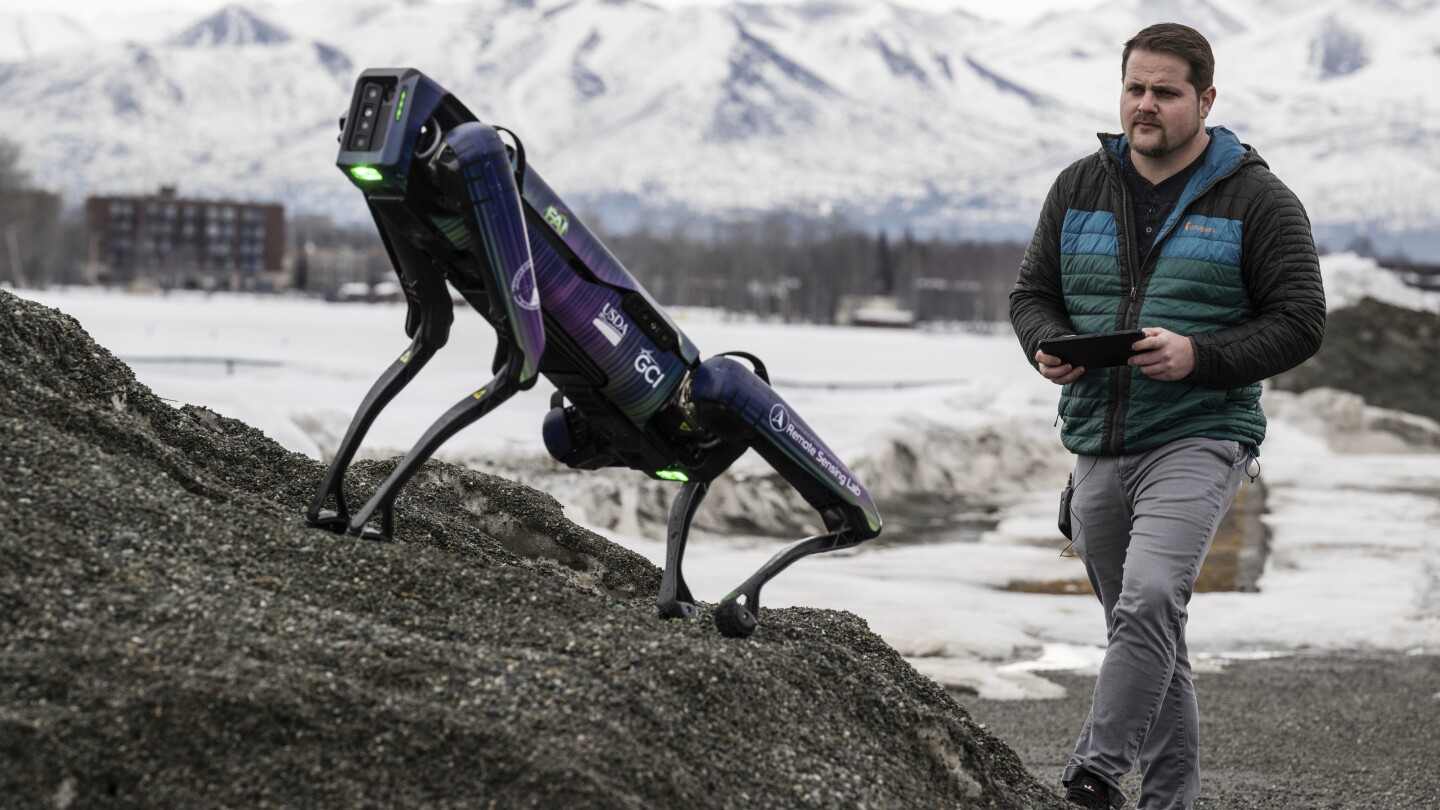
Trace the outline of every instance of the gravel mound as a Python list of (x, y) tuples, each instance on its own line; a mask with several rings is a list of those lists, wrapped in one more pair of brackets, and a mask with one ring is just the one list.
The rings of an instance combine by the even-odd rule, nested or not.
[(1298, 367), (1273, 379), (1277, 389), (1300, 392), (1320, 387), (1330, 387), (1362, 395), (1368, 404), (1440, 420), (1440, 399), (1435, 396), (1435, 380), (1440, 379), (1440, 355), (1434, 348), (1440, 344), (1440, 314), (1397, 306), (1366, 297), (1355, 304), (1331, 311), (1327, 317), (1325, 340), (1317, 354)]
[[(300, 517), (324, 469), (242, 424), (201, 408), (164, 404), (67, 316), (0, 291), (0, 755), (0, 793), (7, 807), (642, 807), (1061, 808), (1053, 791), (1034, 780), (1011, 749), (979, 726), (941, 687), (919, 675), (854, 615), (825, 609), (766, 610), (755, 636), (738, 642), (717, 635), (705, 605), (697, 622), (660, 622), (652, 611), (660, 572), (644, 559), (566, 521), (553, 498), (506, 480), (442, 463), (428, 463), (397, 502), (397, 543), (361, 541), (306, 528)], [(355, 504), (393, 468), (393, 462), (359, 462), (351, 475)]]

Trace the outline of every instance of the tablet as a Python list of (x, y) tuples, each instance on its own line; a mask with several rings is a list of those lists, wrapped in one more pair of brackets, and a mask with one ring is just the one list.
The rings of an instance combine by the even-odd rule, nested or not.
[(1053, 355), (1072, 365), (1088, 368), (1101, 368), (1127, 365), (1128, 357), (1138, 354), (1129, 347), (1146, 336), (1141, 329), (1078, 335), (1071, 335), (1043, 340), (1039, 344), (1039, 348), (1046, 353)]

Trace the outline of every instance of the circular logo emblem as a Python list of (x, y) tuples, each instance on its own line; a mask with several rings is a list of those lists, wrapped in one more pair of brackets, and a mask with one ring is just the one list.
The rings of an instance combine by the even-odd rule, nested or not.
[(540, 309), (540, 298), (534, 274), (533, 260), (527, 260), (520, 268), (512, 279), (512, 296), (517, 305), (526, 310), (534, 311)]
[(769, 421), (772, 429), (778, 432), (783, 432), (790, 422), (790, 416), (783, 405), (777, 404), (772, 407), (769, 416)]

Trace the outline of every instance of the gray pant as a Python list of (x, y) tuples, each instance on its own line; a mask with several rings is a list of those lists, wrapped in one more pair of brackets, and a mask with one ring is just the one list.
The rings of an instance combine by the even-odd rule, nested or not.
[(1140, 810), (1190, 810), (1199, 792), (1198, 711), (1184, 636), (1188, 605), (1199, 569), (1221, 520), (1237, 490), (1250, 453), (1239, 442), (1198, 438), (1175, 441), (1152, 451), (1117, 457), (1078, 456), (1071, 509), (1076, 549), (1105, 612), (1109, 645), (1097, 679), (1092, 707), (1061, 780), (1068, 783), (1082, 767), (1110, 785), (1115, 809), (1125, 806), (1117, 781), (1138, 763), (1141, 774)]

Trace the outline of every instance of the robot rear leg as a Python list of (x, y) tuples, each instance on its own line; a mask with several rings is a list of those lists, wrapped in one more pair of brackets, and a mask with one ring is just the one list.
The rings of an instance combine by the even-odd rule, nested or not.
[[(826, 532), (795, 542), (776, 554), (739, 587), (722, 599), (714, 617), (719, 630), (728, 637), (748, 637), (757, 627), (760, 591), (763, 585), (801, 557), (850, 547), (878, 535), (883, 524), (865, 487), (760, 375), (730, 357), (718, 356), (705, 361), (693, 372), (685, 397), (696, 422), (726, 445), (741, 445), (755, 450), (820, 513)], [(693, 600), (686, 599), (681, 565), (690, 523), (709, 482), (682, 487), (670, 511), (665, 575), (659, 601), (661, 616), (693, 616)]]

